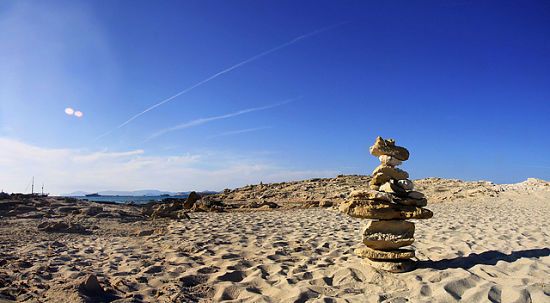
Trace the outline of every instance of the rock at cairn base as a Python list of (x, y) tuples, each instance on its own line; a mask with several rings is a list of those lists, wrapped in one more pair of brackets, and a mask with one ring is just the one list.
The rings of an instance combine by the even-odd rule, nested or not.
[(401, 248), (411, 244), (415, 241), (414, 236), (415, 227), (414, 223), (404, 220), (409, 219), (428, 219), (434, 215), (430, 210), (422, 208), (428, 204), (425, 197), (421, 192), (413, 191), (414, 185), (406, 171), (396, 168), (409, 158), (409, 152), (406, 148), (395, 145), (395, 140), (385, 140), (378, 136), (374, 145), (370, 147), (370, 153), (378, 157), (381, 163), (373, 172), (373, 176), (369, 183), (370, 190), (355, 191), (350, 194), (350, 200), (340, 205), (340, 211), (356, 218), (375, 220), (367, 223), (363, 233), (363, 246), (354, 250), (355, 254), (363, 259), (374, 268), (396, 273), (409, 271), (414, 268), (414, 262), (409, 260), (415, 256), (415, 250)]
[(362, 247), (354, 250), (355, 254), (361, 257), (372, 259), (381, 260), (406, 260), (415, 257), (415, 251), (411, 249), (404, 249), (384, 250), (380, 250), (372, 249), (368, 247)]
[(381, 260), (365, 258), (367, 263), (374, 268), (394, 273), (401, 273), (410, 271), (415, 268), (414, 262), (410, 260)]

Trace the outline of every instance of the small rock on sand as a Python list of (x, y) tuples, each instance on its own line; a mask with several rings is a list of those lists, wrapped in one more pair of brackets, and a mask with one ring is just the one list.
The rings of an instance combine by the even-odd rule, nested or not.
[(105, 292), (103, 288), (100, 284), (97, 278), (94, 274), (90, 274), (85, 277), (79, 281), (79, 289), (89, 296), (100, 296), (104, 294)]

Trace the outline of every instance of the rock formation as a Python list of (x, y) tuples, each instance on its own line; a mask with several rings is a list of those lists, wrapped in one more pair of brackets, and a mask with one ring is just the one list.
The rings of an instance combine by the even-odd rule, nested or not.
[(378, 157), (381, 163), (372, 173), (373, 177), (369, 184), (369, 190), (356, 190), (351, 193), (349, 201), (340, 205), (340, 210), (353, 217), (365, 219), (372, 219), (366, 225), (363, 231), (363, 242), (365, 246), (355, 250), (355, 254), (365, 259), (372, 267), (392, 272), (403, 272), (411, 270), (414, 264), (410, 259), (415, 256), (415, 250), (402, 248), (413, 243), (415, 227), (414, 223), (405, 220), (412, 219), (427, 219), (432, 217), (434, 213), (422, 207), (427, 206), (427, 200), (423, 194), (417, 191), (413, 191), (414, 183), (408, 179), (409, 173), (396, 167), (409, 158), (409, 153), (406, 148), (395, 145), (394, 140), (385, 140), (378, 136), (374, 145), (370, 147), (370, 153)]

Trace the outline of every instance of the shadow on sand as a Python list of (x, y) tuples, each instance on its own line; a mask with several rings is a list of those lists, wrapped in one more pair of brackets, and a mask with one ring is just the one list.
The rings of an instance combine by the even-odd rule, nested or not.
[(535, 258), (547, 256), (550, 256), (550, 248), (543, 248), (541, 249), (534, 249), (517, 251), (507, 254), (497, 251), (487, 251), (479, 254), (473, 253), (467, 256), (441, 260), (437, 261), (420, 261), (416, 262), (417, 268), (422, 268), (445, 269), (456, 268), (469, 269), (476, 265), (496, 265), (497, 261), (513, 262), (521, 258)]

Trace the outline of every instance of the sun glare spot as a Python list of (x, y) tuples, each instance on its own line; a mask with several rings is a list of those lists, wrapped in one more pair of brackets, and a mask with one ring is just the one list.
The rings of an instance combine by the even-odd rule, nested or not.
[(69, 107), (68, 107), (65, 109), (65, 113), (68, 115), (73, 115), (74, 113), (74, 109), (73, 109)]
[(78, 111), (74, 112), (74, 115), (79, 118), (80, 118), (84, 115), (83, 114), (81, 111)]

